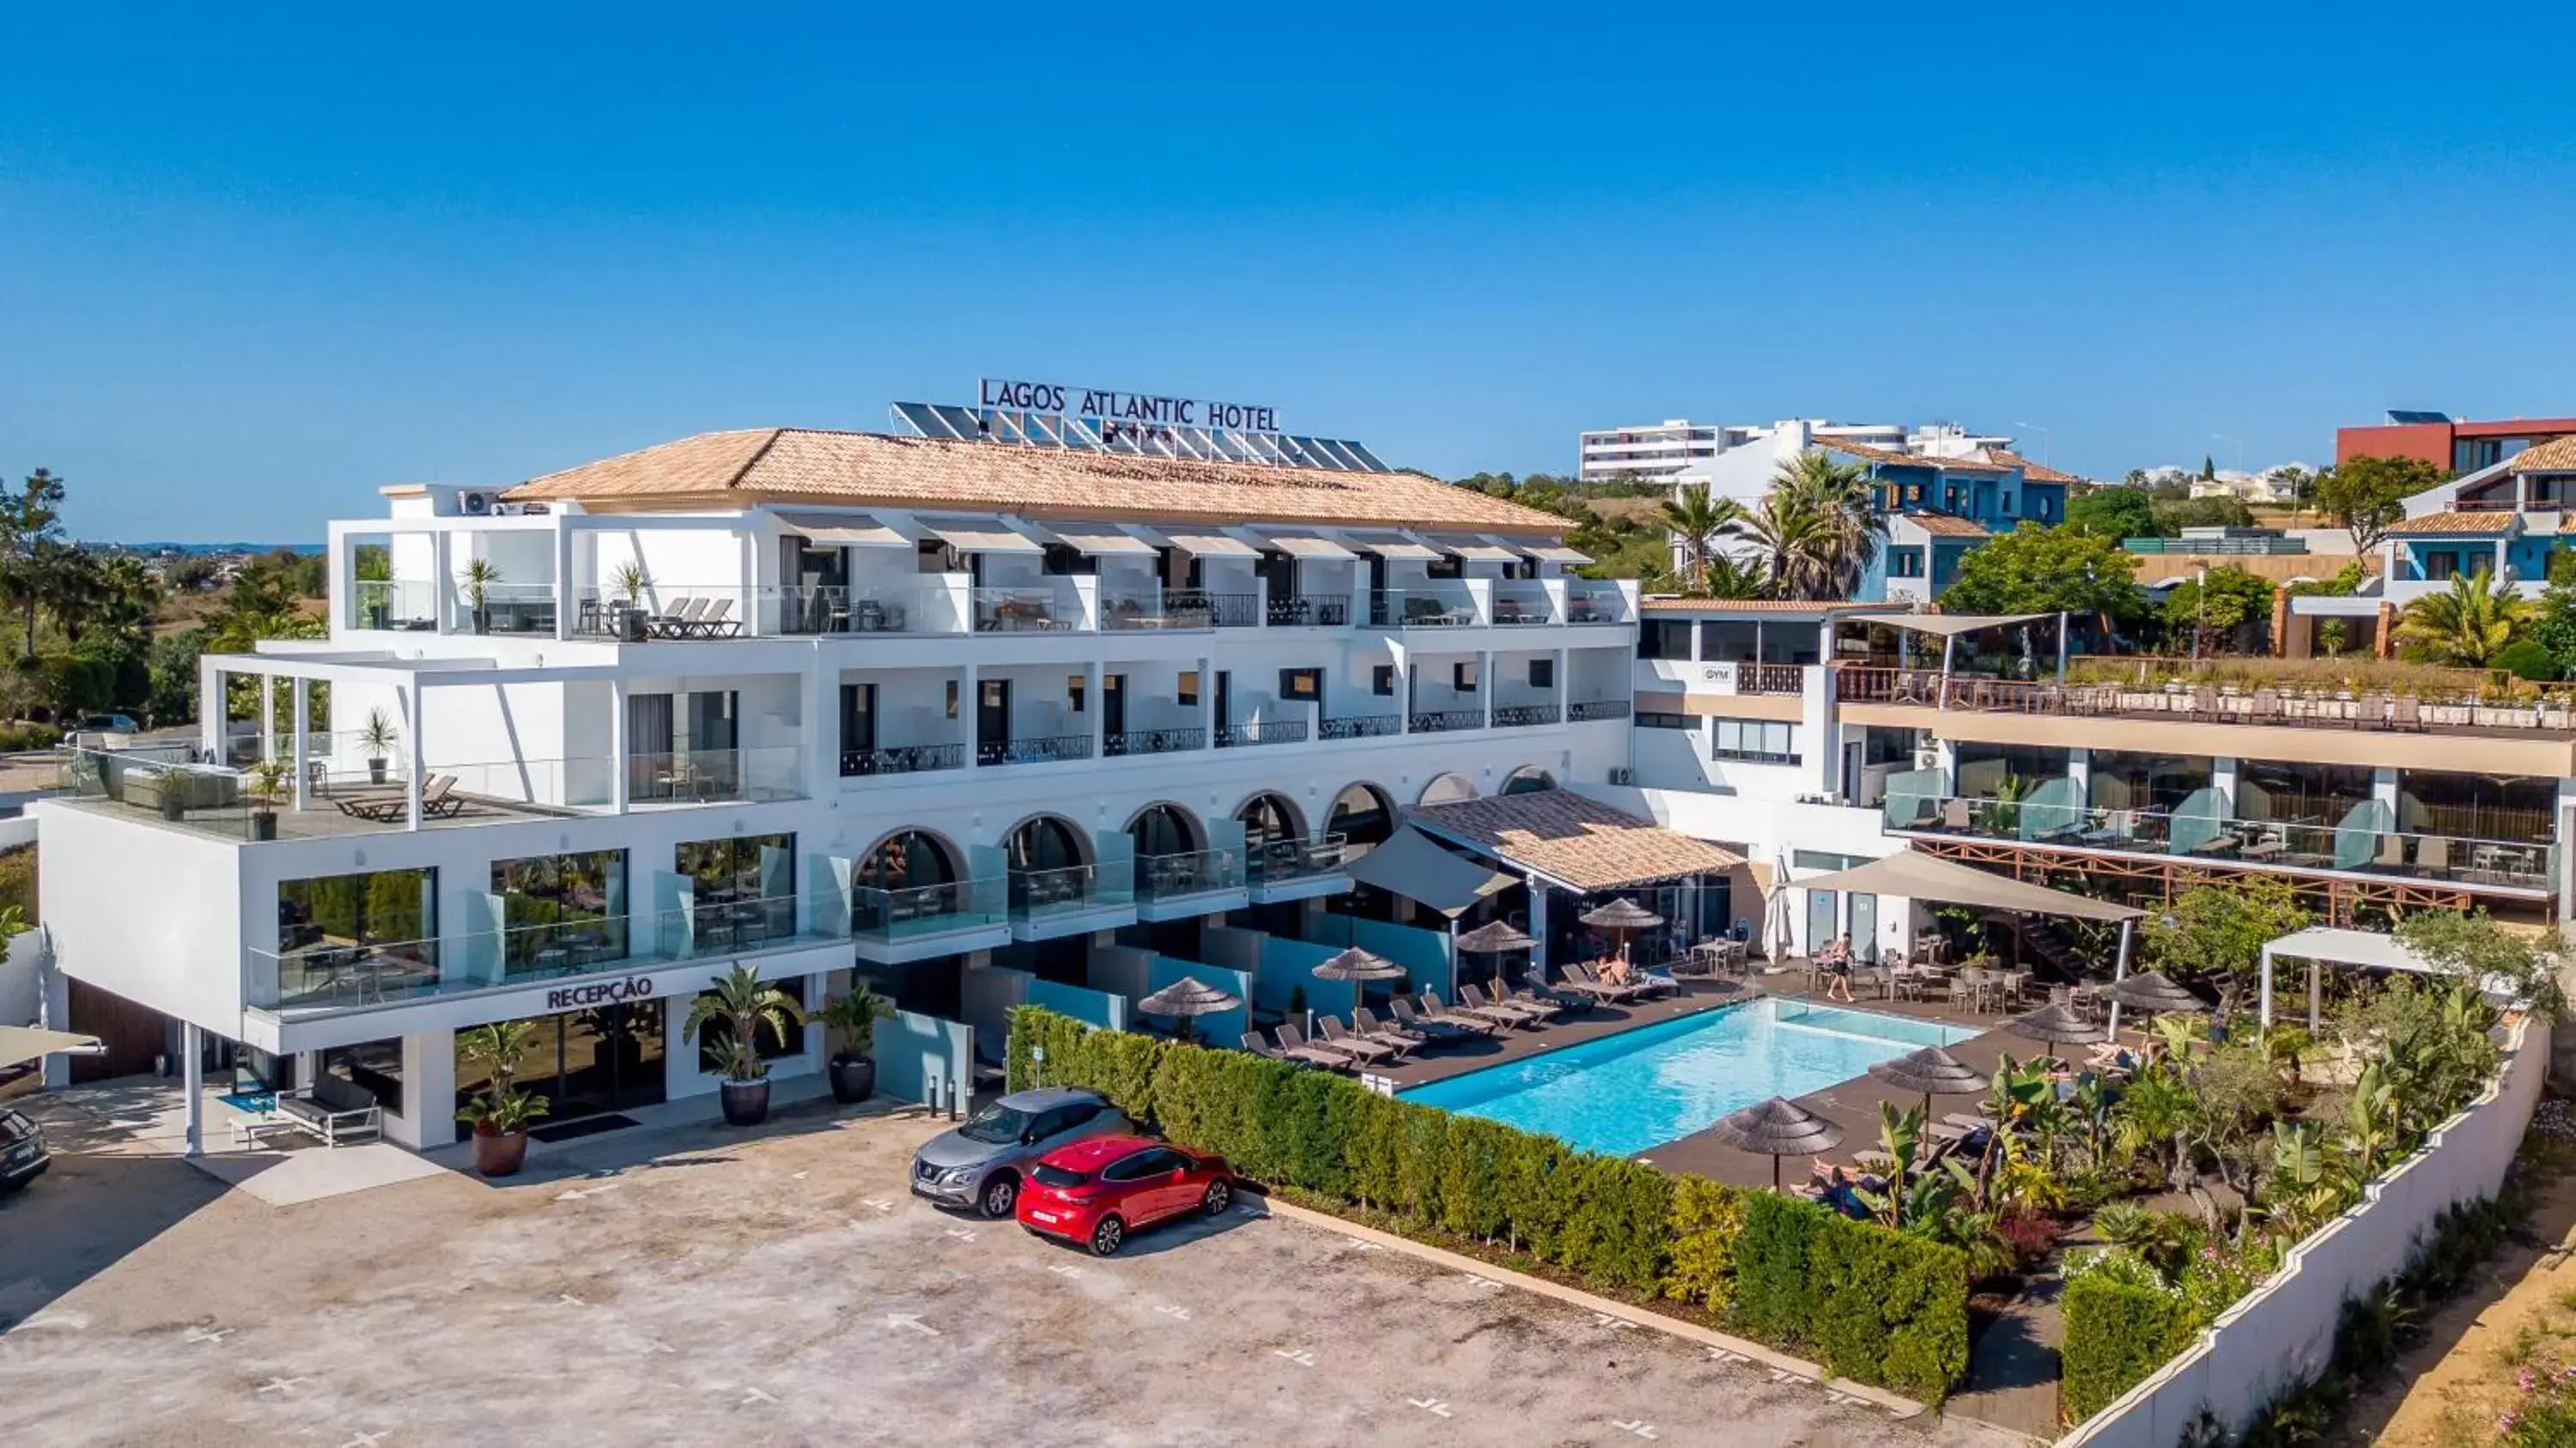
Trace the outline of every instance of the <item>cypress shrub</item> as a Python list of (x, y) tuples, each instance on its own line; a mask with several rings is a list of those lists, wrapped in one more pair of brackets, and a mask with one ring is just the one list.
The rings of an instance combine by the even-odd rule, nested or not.
[(1518, 1133), (1495, 1122), (1459, 1115), (1448, 1122), (1449, 1147), (1442, 1164), (1440, 1191), (1441, 1223), (1451, 1233), (1489, 1242), (1501, 1237), (1507, 1218), (1507, 1204), (1504, 1191), (1504, 1164)]
[(1724, 1185), (1695, 1177), (1683, 1177), (1674, 1184), (1672, 1262), (1663, 1287), (1664, 1295), (1722, 1315), (1734, 1304), (1737, 1254), (1745, 1228), (1746, 1194)]
[(2188, 1347), (2194, 1328), (2189, 1306), (2176, 1293), (2126, 1282), (2104, 1272), (2079, 1272), (2069, 1277), (2063, 1294), (2062, 1398), (2067, 1414), (2079, 1425)]
[(1749, 1335), (1781, 1345), (1801, 1345), (1812, 1341), (1811, 1324), (1814, 1314), (1807, 1277), (1808, 1241), (1834, 1214), (1823, 1207), (1771, 1192), (1748, 1193), (1743, 1236), (1736, 1253), (1736, 1286), (1733, 1321)]
[(1442, 1212), (1444, 1180), (1452, 1147), (1450, 1125), (1456, 1119), (1446, 1112), (1422, 1106), (1398, 1103), (1397, 1172), (1398, 1202), (1403, 1215), (1424, 1227), (1438, 1229), (1446, 1223)]

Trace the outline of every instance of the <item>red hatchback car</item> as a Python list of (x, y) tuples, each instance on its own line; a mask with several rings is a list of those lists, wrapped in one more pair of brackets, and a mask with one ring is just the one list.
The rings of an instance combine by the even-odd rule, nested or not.
[(1074, 1242), (1103, 1257), (1117, 1253), (1131, 1233), (1155, 1222), (1195, 1211), (1218, 1216), (1231, 1204), (1232, 1176), (1222, 1157), (1199, 1154), (1134, 1135), (1111, 1135), (1082, 1140), (1045, 1155), (1029, 1172), (1018, 1198), (1016, 1220), (1029, 1231)]

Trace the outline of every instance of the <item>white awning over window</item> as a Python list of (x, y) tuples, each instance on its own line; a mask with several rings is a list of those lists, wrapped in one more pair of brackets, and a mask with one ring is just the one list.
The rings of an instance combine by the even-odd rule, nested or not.
[(923, 519), (920, 526), (961, 552), (1042, 554), (1044, 550), (1039, 543), (995, 521), (954, 521)]
[(1152, 557), (1156, 554), (1153, 546), (1109, 524), (1056, 522), (1049, 520), (1040, 525), (1045, 531), (1081, 553), (1092, 556)]
[(1441, 556), (1438, 551), (1418, 541), (1384, 534), (1355, 534), (1348, 535), (1351, 546), (1363, 552), (1370, 553), (1392, 561), (1433, 562)]
[(861, 514), (822, 514), (798, 512), (778, 512), (777, 516), (783, 524), (814, 543), (827, 546), (911, 548), (913, 544), (901, 534), (872, 517)]
[(1508, 564), (1518, 562), (1521, 555), (1514, 550), (1482, 539), (1447, 535), (1430, 535), (1426, 541), (1466, 561), (1503, 563)]
[(1238, 535), (1255, 544), (1272, 548), (1296, 558), (1312, 561), (1351, 560), (1357, 556), (1341, 544), (1310, 534), (1270, 533), (1247, 533)]
[(1570, 567), (1589, 563), (1593, 561), (1589, 556), (1557, 543), (1520, 541), (1488, 535), (1488, 540), (1503, 545), (1533, 560), (1553, 562)]
[(1259, 552), (1253, 547), (1221, 532), (1202, 530), (1163, 528), (1161, 532), (1171, 544), (1201, 558), (1220, 557), (1256, 558)]

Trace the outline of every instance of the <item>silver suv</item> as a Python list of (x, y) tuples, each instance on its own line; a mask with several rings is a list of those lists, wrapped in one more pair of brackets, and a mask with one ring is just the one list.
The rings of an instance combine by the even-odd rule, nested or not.
[(1011, 1217), (1025, 1168), (1052, 1150), (1082, 1138), (1131, 1132), (1135, 1129), (1123, 1113), (1095, 1092), (1072, 1088), (1043, 1088), (1007, 1095), (976, 1112), (968, 1121), (924, 1144), (914, 1156), (910, 1178), (911, 1193), (944, 1205), (978, 1210), (988, 1218)]

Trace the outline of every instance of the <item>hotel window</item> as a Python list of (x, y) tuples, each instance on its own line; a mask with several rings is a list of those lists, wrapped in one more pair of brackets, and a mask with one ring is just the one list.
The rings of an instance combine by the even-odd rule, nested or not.
[(1638, 657), (1688, 661), (1692, 658), (1691, 625), (1686, 622), (1667, 620), (1649, 620), (1639, 627)]
[(1962, 491), (1957, 485), (1945, 485), (1943, 492), (1943, 509), (1953, 513), (1958, 512), (1962, 505)]
[(1303, 701), (1320, 700), (1322, 671), (1316, 668), (1282, 669), (1280, 675), (1280, 696), (1285, 699)]
[(549, 974), (594, 962), (628, 957), (628, 906), (625, 851), (609, 850), (494, 861), (490, 869), (490, 890), (500, 901), (507, 972)]
[(2049, 494), (2035, 495), (2032, 501), (2035, 517), (2044, 522), (2051, 517), (2053, 509), (2052, 500)]
[(440, 976), (435, 909), (436, 870), (423, 868), (279, 881), (277, 892), (279, 1004), (326, 1002), (347, 996), (351, 1003), (363, 996), (390, 997), (415, 986), (434, 985)]
[(2013, 496), (2008, 493), (2001, 494), (2000, 509), (2001, 516), (2012, 516), (2014, 504)]
[(1200, 689), (1200, 674), (1195, 669), (1179, 672), (1176, 690), (1176, 701), (1180, 706), (1194, 707), (1199, 703)]
[(1549, 689), (1554, 687), (1553, 659), (1541, 658), (1529, 660), (1528, 680), (1530, 687), (1538, 689)]
[(1744, 762), (1793, 765), (1800, 763), (1798, 726), (1782, 722), (1723, 719), (1716, 721), (1712, 746), (1712, 758)]
[(1463, 578), (1463, 560), (1457, 556), (1444, 554), (1426, 562), (1425, 573), (1427, 578), (1438, 580), (1450, 580)]
[(1689, 730), (1695, 727), (1695, 720), (1690, 715), (1675, 713), (1641, 711), (1633, 714), (1633, 722), (1638, 728), (1673, 730)]
[(1390, 664), (1373, 665), (1371, 677), (1371, 690), (1374, 695), (1384, 697), (1395, 694), (1395, 668)]
[(1903, 546), (1888, 549), (1888, 576), (1892, 578), (1919, 578), (1923, 576), (1924, 563), (1922, 547)]
[(1067, 676), (1067, 696), (1069, 712), (1076, 715), (1082, 714), (1085, 710), (1087, 680), (1085, 675), (1075, 674)]
[(2453, 578), (2459, 571), (2459, 555), (2451, 549), (2426, 550), (2421, 556), (2422, 578), (2432, 581), (2444, 581)]
[(690, 883), (689, 942), (698, 948), (721, 950), (752, 948), (794, 935), (796, 922), (795, 835), (772, 834), (680, 843), (674, 849), (675, 872)]
[(2398, 829), (2407, 833), (2444, 836), (2460, 841), (2477, 840), (2548, 846), (2555, 838), (2552, 826), (2556, 799), (2556, 782), (2547, 778), (2480, 775), (2433, 771), (2403, 770), (2400, 774), (2396, 820)]
[(398, 1118), (403, 1115), (403, 1043), (398, 1036), (327, 1049), (318, 1054), (320, 1075), (335, 1077), (371, 1095), (385, 1115)]

